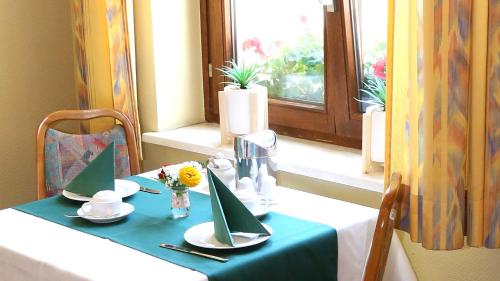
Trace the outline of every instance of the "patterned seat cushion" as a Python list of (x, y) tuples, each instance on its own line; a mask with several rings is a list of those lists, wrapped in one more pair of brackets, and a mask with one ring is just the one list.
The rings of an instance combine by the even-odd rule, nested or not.
[(77, 175), (98, 155), (114, 140), (115, 146), (115, 178), (121, 178), (130, 176), (129, 156), (125, 132), (122, 126), (118, 125), (111, 129), (100, 133), (84, 135), (69, 134), (49, 128), (46, 133), (45, 150), (45, 170), (47, 194), (50, 196), (60, 193), (73, 179)]

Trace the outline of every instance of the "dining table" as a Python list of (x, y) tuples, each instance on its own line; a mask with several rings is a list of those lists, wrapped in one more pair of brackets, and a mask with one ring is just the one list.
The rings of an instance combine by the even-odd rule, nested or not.
[[(156, 280), (209, 281), (207, 275), (199, 271), (157, 257), (99, 235), (95, 235), (47, 220), (34, 214), (27, 213), (15, 207), (0, 210), (0, 280)], [(366, 260), (368, 256), (378, 214), (376, 209), (297, 190), (278, 185), (273, 191), (273, 202), (269, 206), (270, 212), (329, 226), (336, 230), (338, 243), (337, 264), (337, 279), (342, 281), (361, 280)], [(407, 256), (397, 235), (393, 235), (384, 280), (417, 280)], [(190, 191), (204, 194), (210, 194), (206, 181)], [(155, 170), (138, 175), (145, 178), (155, 177)], [(131, 196), (156, 196), (153, 194), (139, 192)], [(165, 214), (169, 213), (170, 205), (166, 201), (164, 207)], [(258, 280), (267, 280), (263, 274)], [(257, 246), (254, 251), (260, 251)], [(127, 224), (126, 218), (122, 223)], [(65, 214), (53, 214), (62, 216)], [(71, 218), (78, 220), (82, 218)]]

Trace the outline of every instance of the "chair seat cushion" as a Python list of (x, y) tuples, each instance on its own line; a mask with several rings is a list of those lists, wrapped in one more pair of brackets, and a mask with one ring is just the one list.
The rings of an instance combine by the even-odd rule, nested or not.
[(65, 133), (51, 128), (47, 129), (45, 145), (45, 167), (47, 195), (50, 196), (60, 193), (73, 179), (77, 175), (98, 155), (114, 140), (115, 146), (115, 178), (121, 178), (130, 176), (130, 169), (128, 149), (125, 133), (122, 126), (118, 125), (107, 131), (91, 134), (82, 135)]

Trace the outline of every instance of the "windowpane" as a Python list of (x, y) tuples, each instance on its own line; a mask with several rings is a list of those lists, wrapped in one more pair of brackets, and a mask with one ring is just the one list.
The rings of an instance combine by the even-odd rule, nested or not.
[(271, 1), (263, 0), (233, 0), (233, 13), (234, 23), (233, 27), (236, 56), (238, 62), (247, 64), (258, 63), (265, 68), (261, 84), (267, 86), (269, 98), (292, 100), (302, 102), (324, 104), (324, 57), (323, 36), (324, 30), (323, 7), (319, 1), (303, 0), (275, 0)]
[[(356, 10), (360, 35), (360, 44), (362, 71), (362, 79), (360, 95), (360, 99), (373, 99), (373, 95), (385, 98), (386, 86), (386, 56), (387, 24), (387, 0), (356, 0)], [(367, 104), (363, 104), (364, 109)]]

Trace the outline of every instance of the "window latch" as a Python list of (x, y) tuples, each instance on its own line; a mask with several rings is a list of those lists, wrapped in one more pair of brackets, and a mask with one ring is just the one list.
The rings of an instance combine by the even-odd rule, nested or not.
[(331, 12), (331, 13), (335, 12), (335, 0), (319, 0), (320, 4), (324, 6), (326, 6), (327, 12)]

